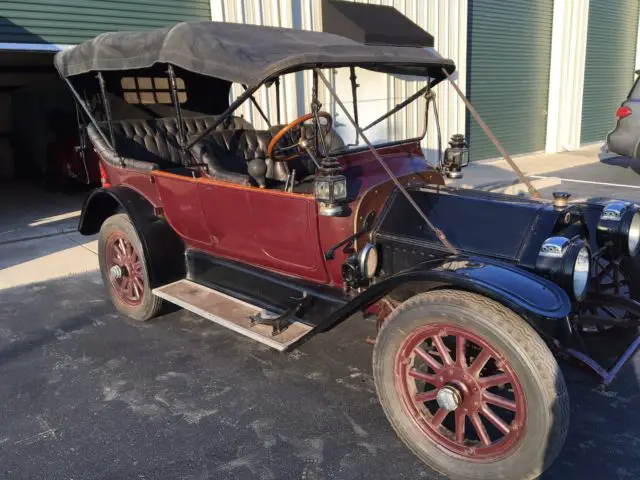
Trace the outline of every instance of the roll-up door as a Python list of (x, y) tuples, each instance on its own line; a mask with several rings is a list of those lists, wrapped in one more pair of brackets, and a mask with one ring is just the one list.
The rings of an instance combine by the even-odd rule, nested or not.
[[(511, 155), (544, 150), (546, 133), (553, 6), (552, 0), (509, 0), (469, 0), (468, 49), (468, 74), (467, 93), (474, 106)], [(499, 153), (474, 120), (467, 114), (467, 132), (469, 136), (471, 160), (476, 160), (497, 157)]]
[(606, 135), (615, 125), (615, 110), (626, 98), (633, 83), (639, 8), (640, 2), (636, 0), (590, 0), (589, 12), (581, 126), (581, 144), (604, 141)]
[(107, 31), (132, 31), (158, 28), (182, 21), (211, 20), (210, 0), (22, 0), (3, 1), (0, 10), (0, 43), (29, 44), (76, 44)]

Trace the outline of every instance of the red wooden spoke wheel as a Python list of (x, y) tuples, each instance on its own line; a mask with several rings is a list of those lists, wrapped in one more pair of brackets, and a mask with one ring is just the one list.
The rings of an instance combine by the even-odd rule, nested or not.
[(120, 213), (106, 219), (101, 226), (98, 241), (99, 261), (102, 278), (113, 303), (117, 310), (123, 314), (140, 321), (148, 320), (158, 314), (162, 306), (162, 299), (153, 294), (148, 272), (149, 268), (141, 240), (128, 215)]
[(527, 418), (523, 389), (512, 367), (488, 342), (468, 329), (446, 324), (434, 324), (421, 327), (410, 333), (402, 344), (396, 357), (395, 366), (396, 387), (400, 392), (406, 412), (430, 439), (454, 453), (470, 460), (485, 461), (502, 458), (519, 445)]
[(106, 241), (105, 250), (105, 261), (111, 284), (116, 295), (125, 303), (131, 306), (137, 306), (142, 302), (144, 294), (144, 276), (142, 260), (132, 243), (123, 232), (115, 231), (110, 234)]
[(423, 462), (452, 479), (481, 480), (492, 478), (516, 478), (526, 480), (537, 479), (558, 455), (566, 438), (569, 422), (569, 402), (565, 382), (556, 360), (537, 332), (521, 317), (507, 307), (476, 293), (443, 289), (415, 295), (395, 308), (385, 321), (378, 334), (373, 353), (373, 374), (380, 403), (390, 423), (400, 438)]

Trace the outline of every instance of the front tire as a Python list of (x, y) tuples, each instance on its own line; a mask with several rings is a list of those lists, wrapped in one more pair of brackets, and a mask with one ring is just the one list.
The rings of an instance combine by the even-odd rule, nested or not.
[(373, 355), (373, 373), (380, 402), (393, 428), (406, 445), (425, 463), (452, 479), (536, 479), (557, 457), (565, 441), (569, 423), (569, 400), (563, 376), (554, 357), (537, 333), (521, 318), (506, 307), (483, 296), (463, 291), (439, 290), (418, 295), (406, 301), (390, 314), (378, 335)]
[(98, 242), (100, 271), (107, 291), (114, 305), (119, 312), (135, 320), (144, 321), (156, 316), (162, 307), (162, 299), (152, 294), (149, 276), (149, 270), (147, 261), (141, 241), (128, 215), (124, 214), (116, 214), (106, 219), (101, 227)]

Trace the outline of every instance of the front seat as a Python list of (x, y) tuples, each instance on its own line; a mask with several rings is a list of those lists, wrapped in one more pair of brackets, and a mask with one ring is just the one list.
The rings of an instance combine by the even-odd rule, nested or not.
[(215, 179), (242, 185), (251, 185), (255, 183), (247, 172), (247, 163), (256, 158), (265, 159), (267, 147), (271, 138), (270, 132), (250, 130), (217, 130), (210, 133), (191, 147), (191, 152), (198, 163), (204, 165), (208, 176)]

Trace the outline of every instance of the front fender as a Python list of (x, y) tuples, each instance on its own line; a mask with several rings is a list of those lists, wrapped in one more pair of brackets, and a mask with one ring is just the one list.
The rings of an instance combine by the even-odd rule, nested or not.
[(566, 292), (557, 285), (548, 280), (515, 266), (490, 259), (477, 257), (460, 257), (452, 259), (439, 259), (419, 264), (373, 284), (364, 292), (349, 302), (332, 315), (331, 326), (374, 303), (399, 287), (413, 284), (418, 286), (417, 294), (439, 288), (453, 288), (478, 293), (499, 302), (525, 318), (530, 324), (540, 332), (555, 337), (563, 336), (566, 325), (565, 319), (571, 311), (571, 302)]

